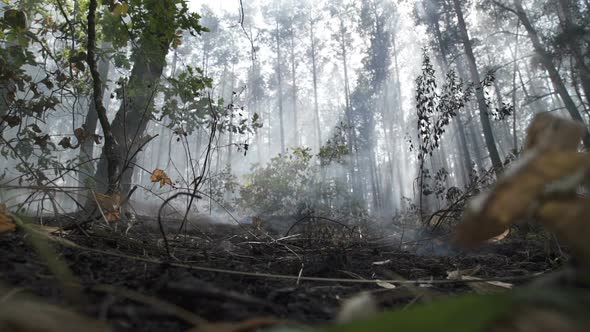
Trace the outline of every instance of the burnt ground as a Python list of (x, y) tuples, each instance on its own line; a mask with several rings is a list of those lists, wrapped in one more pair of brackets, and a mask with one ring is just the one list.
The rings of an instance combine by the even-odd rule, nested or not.
[[(434, 297), (473, 291), (464, 283), (426, 284), (388, 289), (375, 284), (341, 280), (378, 279), (445, 280), (448, 271), (480, 267), (475, 276), (482, 278), (501, 278), (524, 277), (558, 268), (554, 260), (547, 256), (542, 243), (514, 238), (491, 244), (474, 252), (454, 252), (448, 255), (415, 254), (413, 246), (400, 249), (399, 242), (369, 234), (361, 240), (305, 230), (307, 238), (295, 237), (275, 241), (263, 235), (266, 231), (249, 226), (208, 225), (182, 237), (168, 236), (172, 258), (168, 255), (157, 227), (134, 226), (129, 232), (97, 226), (83, 232), (70, 232), (62, 236), (81, 247), (53, 245), (58, 256), (67, 263), (81, 286), (82, 300), (73, 302), (65, 297), (59, 281), (49, 270), (47, 263), (32, 249), (22, 231), (0, 235), (0, 282), (11, 288), (24, 288), (50, 302), (68, 305), (92, 317), (107, 321), (117, 331), (185, 331), (192, 326), (179, 314), (168, 310), (163, 303), (173, 304), (209, 321), (238, 321), (250, 318), (270, 316), (306, 324), (327, 322), (336, 316), (341, 300), (363, 291), (373, 291), (383, 307), (400, 308)], [(440, 245), (441, 239), (420, 241), (421, 247)], [(304, 277), (320, 277), (326, 280), (308, 280)], [(213, 272), (207, 268), (227, 270)], [(132, 294), (142, 294), (141, 299)]]

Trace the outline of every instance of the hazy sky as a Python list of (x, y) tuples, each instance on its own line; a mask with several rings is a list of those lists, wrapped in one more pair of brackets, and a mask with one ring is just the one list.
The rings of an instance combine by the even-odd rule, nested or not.
[[(239, 10), (239, 0), (190, 0), (191, 9), (195, 10), (199, 8), (202, 4), (206, 4), (215, 11), (219, 11), (226, 10), (226, 11)], [(245, 1), (254, 1), (252, 0), (242, 0)]]

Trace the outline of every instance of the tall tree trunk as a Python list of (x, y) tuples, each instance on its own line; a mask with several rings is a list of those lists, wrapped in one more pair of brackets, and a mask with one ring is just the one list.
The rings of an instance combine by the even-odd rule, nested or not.
[[(501, 139), (498, 146), (502, 149), (503, 156), (507, 156), (511, 148), (510, 147), (511, 141), (510, 132), (507, 119), (501, 119), (497, 124), (496, 128), (499, 135)], [(497, 78), (493, 83), (494, 90), (496, 97), (497, 105), (498, 109), (502, 109), (504, 106), (504, 99)]]
[[(575, 60), (575, 65), (580, 82), (586, 98), (586, 102), (590, 105), (590, 69), (585, 60), (584, 52), (581, 43), (582, 41), (577, 38), (570, 37), (564, 39), (567, 44), (572, 56)], [(557, 0), (558, 8), (558, 12), (564, 35), (579, 29), (573, 21), (572, 16), (572, 7), (576, 8), (579, 12), (579, 9), (574, 0)]]
[[(93, 139), (88, 139), (81, 145), (79, 155), (80, 162), (82, 165), (78, 178), (80, 185), (87, 187), (91, 184), (86, 182), (89, 180), (96, 170), (96, 162), (92, 160), (94, 155), (94, 149), (95, 143)], [(91, 134), (96, 134), (98, 122), (98, 115), (95, 102), (90, 102), (89, 109), (84, 124), (86, 131)], [(98, 68), (99, 76), (101, 80), (101, 94), (104, 99), (104, 94), (106, 90), (108, 75), (110, 68), (110, 62), (106, 57), (101, 57), (99, 61)], [(103, 50), (111, 47), (110, 43), (105, 43), (100, 46)]]
[(318, 96), (317, 70), (316, 51), (315, 37), (314, 28), (314, 18), (310, 12), (310, 29), (311, 49), (312, 71), (313, 84), (314, 102), (315, 125), (316, 129), (316, 137), (318, 146), (317, 151), (321, 148), (323, 142), (321, 132), (321, 124), (319, 111)]
[[(233, 130), (229, 130), (228, 145), (227, 156), (226, 165), (231, 168), (232, 160), (233, 145), (234, 143)], [(231, 89), (230, 93), (231, 97), (231, 103), (233, 104), (236, 102), (232, 99), (234, 98), (234, 94), (233, 93), (235, 89), (236, 80), (235, 69), (235, 62), (232, 66), (231, 75), (232, 79), (231, 84)], [(233, 123), (233, 117), (230, 117), (230, 123)]]
[(103, 161), (105, 174), (106, 194), (112, 194), (119, 191), (119, 177), (121, 170), (121, 161), (117, 153), (120, 148), (120, 144), (115, 137), (114, 132), (111, 125), (108, 121), (107, 112), (103, 104), (102, 86), (100, 75), (96, 61), (96, 20), (97, 0), (90, 0), (87, 19), (88, 24), (87, 62), (92, 77), (93, 99), (96, 112), (104, 134)]
[(518, 63), (517, 59), (518, 55), (518, 39), (519, 35), (520, 21), (519, 21), (516, 28), (515, 41), (515, 45), (514, 50), (512, 55), (514, 63), (513, 65), (512, 86), (512, 100), (513, 112), (512, 119), (513, 141), (513, 152), (515, 155), (518, 150), (518, 139), (516, 125), (516, 116), (517, 112), (516, 97), (516, 79), (518, 68)]
[[(169, 131), (165, 125), (162, 123), (158, 126), (160, 129), (158, 140), (157, 154), (153, 160), (155, 160), (155, 168), (159, 168), (163, 169), (166, 168), (161, 165), (162, 159), (165, 156), (163, 152), (166, 150), (166, 146), (170, 139)], [(176, 78), (176, 74), (178, 65), (178, 53), (175, 49), (171, 66), (171, 70), (170, 77), (172, 78)], [(199, 144), (196, 146), (197, 152), (197, 156), (198, 154)], [(197, 133), (198, 136), (201, 133)]]
[[(522, 5), (522, 0), (514, 0), (514, 4), (516, 8), (516, 14), (527, 31), (536, 53), (539, 57), (541, 62), (547, 71), (552, 84), (556, 92), (557, 92), (571, 117), (575, 120), (584, 123), (583, 119), (568, 91), (558, 71), (553, 62), (552, 56), (546, 51), (541, 42), (535, 29), (529, 19)], [(584, 141), (584, 145), (588, 150), (590, 147), (590, 134), (587, 132), (583, 140)]]
[(276, 23), (276, 27), (275, 34), (276, 38), (277, 56), (277, 69), (278, 90), (277, 92), (278, 96), (280, 124), (280, 137), (281, 153), (285, 153), (286, 150), (285, 145), (284, 120), (283, 100), (282, 83), (282, 71), (281, 64), (282, 56), (281, 52), (280, 35), (279, 23), (277, 18)]
[(292, 99), (293, 125), (293, 144), (299, 147), (300, 143), (299, 141), (298, 120), (298, 113), (297, 109), (298, 97), (298, 91), (296, 77), (296, 71), (295, 50), (294, 31), (291, 31), (290, 38), (290, 59), (291, 63), (292, 83)]
[(340, 29), (340, 48), (342, 55), (342, 64), (344, 75), (344, 86), (345, 108), (345, 114), (347, 123), (347, 130), (346, 130), (348, 141), (348, 146), (347, 144), (349, 158), (350, 186), (353, 193), (358, 191), (358, 187), (356, 183), (356, 174), (355, 169), (356, 159), (352, 157), (356, 150), (356, 136), (354, 135), (350, 101), (350, 88), (348, 70), (348, 63), (346, 41), (346, 30), (343, 17), (339, 17)]
[[(463, 152), (460, 153), (464, 171), (462, 175), (465, 184), (469, 184), (469, 172), (472, 166), (472, 160), (467, 143), (465, 132), (461, 119), (461, 114), (458, 114), (453, 126), (456, 133), (458, 133), (460, 139), (457, 141), (459, 145), (457, 150)], [(440, 54), (440, 58), (445, 72), (450, 70), (447, 57), (448, 57), (448, 51), (443, 39), (438, 18), (433, 20), (434, 30)]]
[[(164, 27), (157, 22), (167, 22), (174, 18), (175, 2), (171, 0), (157, 1), (153, 0), (146, 3), (146, 9), (154, 18), (145, 30), (139, 40), (139, 47), (132, 56), (134, 64), (128, 84), (124, 88), (124, 97), (120, 108), (111, 124), (114, 138), (118, 144), (117, 158), (119, 163), (124, 167), (120, 176), (121, 192), (124, 197), (128, 193), (134, 168), (135, 158), (146, 139), (144, 135), (151, 115), (153, 101), (165, 64), (165, 60), (174, 32), (171, 25)], [(106, 154), (103, 150), (103, 157), (99, 162), (96, 175), (96, 179), (105, 179), (107, 172)], [(154, 35), (153, 31), (160, 31)], [(104, 127), (102, 119), (100, 124)], [(105, 147), (106, 145), (106, 132), (105, 134)]]
[[(495, 142), (486, 104), (483, 90), (477, 87), (476, 92), (476, 97), (479, 108), (480, 121), (482, 126), (487, 149), (494, 168), (496, 172), (500, 172), (503, 166)], [(481, 81), (471, 43), (463, 15), (460, 2), (459, 0), (453, 0), (454, 6), (458, 21), (459, 30), (464, 47), (472, 82), (479, 85)]]

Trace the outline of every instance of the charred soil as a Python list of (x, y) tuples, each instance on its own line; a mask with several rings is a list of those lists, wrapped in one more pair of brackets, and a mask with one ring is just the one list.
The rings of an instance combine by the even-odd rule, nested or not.
[[(210, 225), (190, 234), (168, 235), (171, 257), (167, 253), (160, 233), (152, 227), (137, 225), (128, 232), (96, 225), (84, 232), (72, 232), (60, 235), (76, 246), (56, 242), (52, 245), (58, 257), (67, 263), (77, 280), (82, 300), (74, 303), (65, 296), (60, 282), (49, 270), (47, 264), (28, 243), (26, 234), (20, 231), (0, 236), (0, 280), (12, 288), (28, 291), (51, 303), (68, 305), (85, 314), (108, 322), (115, 331), (182, 331), (192, 327), (175, 309), (184, 309), (210, 322), (223, 321), (238, 321), (255, 317), (276, 317), (306, 324), (327, 322), (335, 317), (342, 300), (362, 291), (374, 292), (383, 308), (399, 308), (439, 296), (473, 291), (467, 284), (460, 282), (445, 282), (448, 272), (478, 267), (476, 277), (487, 279), (503, 279), (516, 284), (526, 282), (527, 276), (557, 268), (559, 264), (547, 254), (542, 243), (511, 238), (473, 252), (448, 255), (419, 255), (400, 248), (400, 244), (369, 236), (362, 241), (329, 241), (325, 239), (303, 239), (297, 236), (285, 238), (265, 236), (264, 232), (247, 226)], [(374, 279), (417, 281), (391, 289), (365, 280)], [(442, 284), (428, 281), (443, 280)]]

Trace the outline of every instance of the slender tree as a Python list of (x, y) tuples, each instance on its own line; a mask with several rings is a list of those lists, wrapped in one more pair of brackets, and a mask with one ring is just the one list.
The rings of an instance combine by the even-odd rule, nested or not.
[[(477, 87), (476, 92), (476, 97), (479, 108), (479, 116), (482, 127), (486, 145), (493, 166), (496, 171), (501, 171), (503, 165), (498, 152), (493, 134), (492, 128), (489, 117), (483, 89)], [(469, 37), (460, 2), (459, 0), (453, 0), (454, 8), (457, 16), (458, 26), (464, 48), (471, 79), (474, 83), (479, 85), (481, 81), (475, 57), (473, 51), (472, 43)]]

